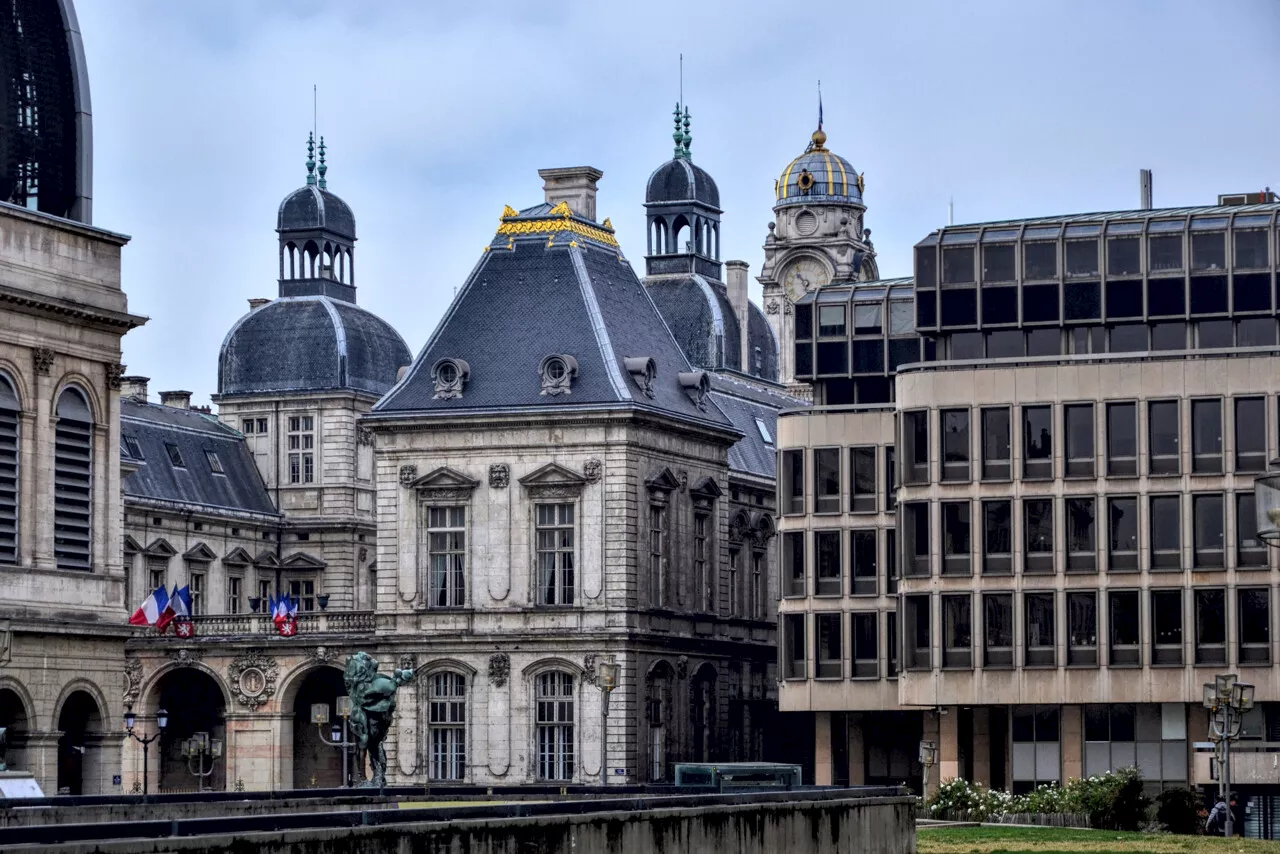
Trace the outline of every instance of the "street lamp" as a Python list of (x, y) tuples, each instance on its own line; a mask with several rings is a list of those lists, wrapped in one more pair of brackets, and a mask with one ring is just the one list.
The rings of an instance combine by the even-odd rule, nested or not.
[(324, 726), (330, 723), (329, 707), (328, 703), (316, 703), (311, 706), (311, 720), (316, 726), (321, 741), (331, 746), (341, 749), (343, 769), (342, 775), (343, 787), (350, 787), (348, 767), (349, 749), (355, 744), (349, 740), (348, 730), (352, 707), (351, 697), (343, 695), (336, 699), (337, 712), (341, 719), (341, 725), (335, 720), (331, 726), (329, 739), (324, 734)]
[[(1274, 547), (1280, 547), (1280, 473), (1269, 473), (1257, 477), (1254, 482), (1256, 525), (1256, 536), (1268, 545)], [(1273, 460), (1270, 465), (1273, 469), (1280, 465), (1280, 460)]]
[(922, 740), (919, 744), (919, 760), (924, 769), (922, 776), (922, 801), (927, 801), (927, 788), (928, 778), (931, 767), (936, 764), (938, 748), (936, 742), (929, 740)]
[[(182, 742), (182, 752), (187, 761), (189, 773), (198, 778), (198, 790), (202, 792), (205, 788), (205, 779), (213, 775), (216, 764), (216, 760), (222, 756), (222, 742), (217, 739), (212, 739), (208, 732), (200, 731)], [(205, 757), (210, 759), (208, 770), (205, 769)]]
[(1228, 804), (1224, 830), (1226, 838), (1233, 836), (1233, 816), (1230, 807), (1230, 743), (1240, 737), (1244, 713), (1250, 711), (1254, 705), (1255, 688), (1252, 684), (1239, 682), (1235, 674), (1218, 674), (1213, 683), (1203, 683), (1203, 704), (1209, 712), (1210, 727), (1209, 736), (1215, 744), (1215, 752), (1221, 751), (1221, 764), (1220, 783), (1223, 801)]
[(617, 686), (620, 668), (616, 661), (602, 661), (598, 666), (598, 682), (602, 695), (601, 756), (601, 772), (602, 786), (608, 786), (607, 739), (607, 724), (610, 695)]
[(136, 721), (136, 716), (131, 706), (127, 706), (124, 715), (124, 724), (128, 735), (143, 746), (143, 794), (145, 799), (149, 792), (149, 765), (148, 756), (150, 743), (158, 739), (168, 724), (168, 712), (162, 708), (157, 710), (156, 718), (158, 730), (154, 735), (143, 737), (134, 732)]

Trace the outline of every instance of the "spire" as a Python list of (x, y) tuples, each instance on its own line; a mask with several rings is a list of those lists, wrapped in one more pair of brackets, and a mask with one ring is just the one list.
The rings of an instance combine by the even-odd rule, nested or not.
[(326, 178), (327, 168), (325, 160), (325, 152), (326, 148), (323, 136), (321, 136), (319, 143), (319, 159), (318, 174), (319, 176), (318, 185), (320, 189), (327, 189), (327, 184)]
[(684, 157), (683, 136), (681, 128), (681, 107), (678, 101), (673, 112), (675, 128), (672, 136), (675, 143), (674, 158), (678, 159)]
[(307, 173), (307, 177), (306, 181), (307, 185), (312, 185), (316, 184), (316, 177), (314, 173), (316, 165), (315, 156), (315, 144), (314, 133), (310, 133), (307, 146), (308, 151), (308, 155), (306, 163)]
[(818, 84), (818, 97), (819, 105), (817, 130), (813, 134), (811, 138), (812, 142), (811, 148), (817, 150), (822, 150), (824, 146), (827, 136), (823, 129), (823, 110), (821, 94), (821, 83), (819, 79)]
[(691, 155), (690, 146), (692, 139), (690, 132), (690, 115), (687, 104), (684, 109), (683, 118), (683, 131), (682, 138), (683, 150), (685, 159), (691, 159)]

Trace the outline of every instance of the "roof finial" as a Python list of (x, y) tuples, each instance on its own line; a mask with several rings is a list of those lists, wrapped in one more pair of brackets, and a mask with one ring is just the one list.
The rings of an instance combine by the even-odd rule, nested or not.
[(325, 161), (325, 153), (326, 149), (323, 136), (320, 136), (319, 147), (319, 164), (317, 169), (319, 177), (318, 185), (320, 189), (327, 189), (326, 175), (328, 166)]
[(818, 125), (817, 129), (813, 134), (811, 138), (812, 142), (812, 147), (817, 150), (823, 149), (827, 136), (823, 129), (823, 110), (821, 94), (821, 82), (819, 79), (818, 84), (818, 98), (819, 102)]
[(673, 112), (675, 128), (672, 137), (675, 143), (674, 157), (678, 159), (684, 157), (683, 138), (683, 134), (681, 128), (681, 106), (678, 101)]
[(691, 159), (691, 155), (690, 146), (692, 139), (690, 131), (690, 114), (687, 106), (685, 106), (683, 116), (683, 124), (682, 145), (685, 159)]
[(313, 186), (316, 182), (316, 178), (314, 171), (316, 166), (315, 155), (315, 147), (314, 132), (309, 133), (307, 148), (308, 150), (308, 155), (306, 163), (307, 173), (306, 183)]

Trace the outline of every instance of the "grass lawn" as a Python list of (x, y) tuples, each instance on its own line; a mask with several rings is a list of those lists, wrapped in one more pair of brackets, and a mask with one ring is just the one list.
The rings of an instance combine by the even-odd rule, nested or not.
[(918, 851), (922, 854), (1045, 854), (1073, 854), (1077, 852), (1092, 852), (1096, 854), (1126, 854), (1133, 851), (1149, 854), (1280, 854), (1280, 842), (1155, 834), (1049, 828), (969, 827), (965, 828), (921, 828), (917, 834)]

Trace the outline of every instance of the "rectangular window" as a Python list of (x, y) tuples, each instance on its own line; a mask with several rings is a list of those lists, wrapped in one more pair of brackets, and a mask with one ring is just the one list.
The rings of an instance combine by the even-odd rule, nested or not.
[(225, 474), (225, 470), (217, 453), (211, 450), (206, 450), (205, 454), (210, 467), (211, 472), (217, 474)]
[(1072, 404), (1064, 406), (1064, 430), (1066, 441), (1066, 477), (1093, 477), (1095, 456), (1094, 445), (1094, 409), (1092, 404)]
[(1108, 403), (1106, 408), (1107, 418), (1107, 474), (1113, 476), (1132, 476), (1137, 474), (1138, 443), (1137, 438), (1137, 404), (1132, 402)]
[(767, 580), (765, 572), (765, 553), (758, 550), (752, 550), (750, 587), (751, 597), (749, 616), (753, 619), (762, 620), (767, 618), (766, 610), (768, 603)]
[(205, 613), (206, 571), (201, 571), (188, 570), (188, 586), (191, 603), (191, 616), (197, 616)]
[(1090, 496), (1086, 498), (1068, 498), (1065, 503), (1068, 540), (1067, 571), (1095, 571), (1097, 567), (1096, 554), (1096, 500)]
[(840, 546), (841, 531), (815, 531), (814, 542), (816, 566), (815, 596), (838, 596), (842, 594), (842, 576)]
[(429, 676), (428, 723), (430, 754), (430, 780), (460, 781), (465, 779), (466, 773), (465, 725), (466, 721), (465, 678), (461, 673), (441, 672)]
[(1150, 513), (1151, 569), (1180, 569), (1182, 564), (1181, 555), (1180, 524), (1181, 520), (1180, 495), (1151, 496), (1149, 505)]
[(967, 668), (972, 667), (971, 606), (970, 595), (945, 595), (941, 597), (943, 625), (943, 667)]
[(1180, 474), (1180, 423), (1179, 400), (1165, 400), (1163, 401), (1151, 401), (1148, 405), (1148, 416), (1150, 452), (1150, 474)]
[(1139, 595), (1137, 591), (1111, 591), (1109, 595), (1109, 665), (1114, 666), (1141, 666)]
[(886, 592), (895, 595), (898, 591), (898, 558), (896, 534), (896, 529), (888, 528), (885, 532), (886, 582)]
[(819, 337), (835, 337), (844, 336), (846, 324), (845, 313), (845, 307), (841, 305), (821, 305), (818, 310), (819, 330)]
[(1181, 664), (1183, 659), (1182, 589), (1175, 590), (1151, 590), (1151, 618), (1153, 643), (1152, 660), (1153, 665), (1168, 665)]
[(1014, 282), (1016, 278), (1014, 246), (1010, 244), (1000, 245), (987, 245), (982, 248), (983, 270), (983, 282)]
[(1218, 399), (1192, 400), (1192, 409), (1193, 473), (1219, 473), (1223, 471), (1222, 455), (1223, 441), (1222, 418), (1222, 401)]
[(971, 518), (970, 503), (966, 502), (945, 502), (941, 504), (944, 546), (943, 574), (957, 574), (962, 575), (971, 573), (970, 557), (971, 549)]
[(261, 601), (261, 606), (265, 611), (269, 606), (270, 597), (272, 596), (272, 587), (269, 581), (260, 579), (257, 583), (258, 585), (258, 597)]
[(780, 501), (783, 514), (803, 514), (805, 510), (804, 494), (805, 490), (804, 479), (804, 449), (782, 450), (782, 493)]
[(226, 599), (226, 613), (232, 615), (243, 613), (243, 578), (239, 576), (227, 576)]
[(1269, 232), (1264, 230), (1248, 230), (1234, 229), (1233, 233), (1234, 241), (1234, 265), (1236, 269), (1263, 269), (1269, 267)]
[(888, 673), (888, 678), (896, 678), (900, 671), (898, 654), (899, 640), (897, 629), (898, 625), (898, 615), (897, 610), (886, 612), (886, 630), (887, 644), (886, 653)]
[(1009, 593), (989, 593), (983, 595), (984, 668), (1013, 668), (1014, 628), (1013, 595)]
[(782, 560), (784, 597), (802, 597), (806, 595), (805, 539), (806, 531), (787, 531), (782, 534)]
[(1107, 238), (1108, 277), (1136, 275), (1141, 275), (1140, 254), (1140, 238), (1135, 237)]
[(1029, 242), (1023, 244), (1024, 266), (1024, 280), (1043, 280), (1057, 278), (1057, 242)]
[(1095, 591), (1068, 592), (1066, 596), (1068, 623), (1068, 637), (1067, 664), (1078, 666), (1096, 666), (1098, 662), (1097, 633), (1097, 595)]
[(927, 670), (932, 668), (931, 652), (930, 597), (926, 595), (914, 595), (905, 597), (905, 623), (904, 651), (906, 658), (905, 665), (908, 670)]
[[(573, 503), (536, 505), (536, 539), (538, 583), (538, 603), (542, 605), (573, 605), (575, 600), (575, 512)], [(662, 559), (665, 539), (665, 508), (651, 505), (651, 570), (654, 565), (652, 554), (654, 550)], [(661, 558), (657, 563), (658, 573), (662, 576), (663, 562)], [(659, 598), (666, 592), (660, 583), (658, 590)]]
[(982, 502), (983, 524), (983, 558), (982, 573), (993, 575), (1007, 575), (1012, 573), (1011, 545), (1012, 541), (1011, 510), (1011, 502), (1006, 500)]
[(814, 513), (839, 513), (841, 509), (840, 448), (818, 448), (813, 451), (815, 491)]
[(465, 574), (466, 556), (465, 507), (443, 506), (428, 508), (428, 525), (427, 536), (429, 557), (428, 606), (433, 608), (462, 607), (465, 603)]
[(251, 435), (255, 433), (255, 419), (251, 418), (242, 419), (242, 432), (246, 435)]
[(904, 570), (907, 576), (927, 576), (931, 574), (930, 557), (931, 542), (930, 523), (930, 505), (926, 503), (913, 503), (904, 506), (906, 557)]
[(942, 284), (964, 284), (975, 283), (975, 247), (949, 247), (943, 249), (943, 261)]
[(709, 531), (709, 516), (703, 512), (694, 514), (693, 537), (694, 576), (699, 588), (699, 600), (703, 611), (707, 613), (715, 613), (715, 589), (711, 566), (708, 541)]
[(1133, 570), (1138, 568), (1138, 514), (1137, 499), (1132, 497), (1108, 498), (1108, 558), (1109, 570)]
[(1028, 573), (1051, 573), (1055, 571), (1054, 560), (1054, 522), (1053, 499), (1024, 499), (1024, 523), (1025, 547), (1023, 572)]
[(287, 421), (287, 439), (289, 471), (289, 483), (314, 483), (314, 416), (290, 416)]
[(163, 586), (168, 593), (168, 558), (154, 555), (148, 555), (145, 560), (148, 575), (149, 593)]
[(850, 504), (850, 512), (874, 512), (876, 508), (877, 487), (876, 468), (876, 447), (858, 447), (851, 448), (849, 453), (851, 485)]
[(1023, 595), (1026, 614), (1026, 631), (1025, 666), (1051, 666), (1056, 663), (1055, 646), (1054, 593), (1028, 593)]
[(874, 612), (861, 612), (851, 614), (851, 632), (853, 648), (853, 678), (875, 678), (879, 676), (878, 657), (878, 614)]
[(1053, 479), (1052, 406), (1028, 406), (1022, 408), (1024, 433), (1023, 451), (1024, 457), (1024, 479)]
[(1196, 660), (1197, 665), (1226, 664), (1226, 620), (1225, 591), (1220, 589), (1195, 590)]
[(1149, 267), (1149, 272), (1175, 271), (1183, 270), (1183, 241), (1181, 235), (1165, 235), (1148, 237)]
[(1011, 458), (1010, 417), (1010, 410), (1004, 406), (999, 408), (985, 408), (981, 410), (982, 424), (983, 478), (989, 480), (1008, 480), (1011, 475), (1010, 462)]
[(1220, 493), (1212, 495), (1194, 495), (1192, 500), (1194, 532), (1195, 567), (1200, 568), (1224, 568), (1225, 513), (1224, 498)]
[(1038, 785), (1059, 784), (1062, 780), (1061, 768), (1060, 711), (1057, 706), (1036, 706), (1025, 705), (1012, 707), (1010, 718), (1012, 749), (1010, 768), (1012, 780), (1012, 793), (1016, 795), (1026, 794), (1034, 790)]
[(741, 580), (739, 576), (741, 554), (739, 549), (730, 549), (728, 555), (728, 599), (726, 615), (732, 618), (739, 615), (740, 591)]
[(536, 680), (536, 724), (538, 751), (538, 777), (542, 780), (567, 781), (573, 779), (575, 767), (575, 679), (571, 674), (558, 671), (539, 674)]
[(929, 482), (929, 440), (928, 421), (929, 413), (926, 411), (904, 412), (903, 421), (904, 469), (904, 484), (920, 484)]
[(1226, 270), (1225, 232), (1210, 232), (1208, 233), (1192, 233), (1191, 241), (1192, 270), (1201, 271)]
[(785, 679), (807, 679), (805, 639), (805, 624), (806, 614), (784, 614), (783, 619), (785, 660), (784, 665)]
[(843, 620), (843, 612), (817, 613), (815, 619), (816, 679), (837, 679), (843, 677), (843, 663), (841, 625)]
[(1239, 588), (1237, 592), (1238, 610), (1237, 619), (1239, 648), (1239, 660), (1241, 664), (1264, 664), (1270, 662), (1270, 637), (1269, 588)]
[(315, 610), (315, 581), (308, 579), (295, 579), (287, 582), (290, 597), (298, 604), (298, 609), (303, 612), (311, 612)]
[(1236, 563), (1238, 567), (1266, 567), (1268, 563), (1267, 549), (1264, 544), (1257, 536), (1257, 524), (1254, 493), (1241, 493), (1236, 496)]
[(1066, 268), (1066, 277), (1083, 277), (1090, 278), (1099, 276), (1099, 248), (1097, 239), (1087, 240), (1069, 240), (1065, 242)]
[(850, 532), (850, 542), (852, 593), (856, 595), (876, 595), (878, 591), (877, 576), (877, 530), (856, 530)]
[(885, 446), (885, 510), (891, 512), (896, 509), (896, 455), (894, 446)]
[(942, 433), (942, 456), (943, 462), (942, 477), (943, 481), (966, 481), (970, 479), (970, 433), (969, 426), (970, 412), (966, 409), (942, 410), (940, 414)]
[(1266, 415), (1265, 398), (1261, 397), (1235, 398), (1234, 405), (1235, 448), (1235, 472), (1262, 472), (1266, 470)]

